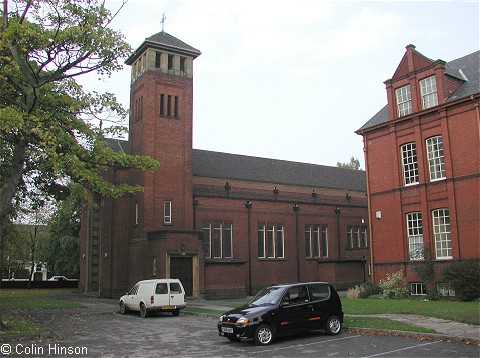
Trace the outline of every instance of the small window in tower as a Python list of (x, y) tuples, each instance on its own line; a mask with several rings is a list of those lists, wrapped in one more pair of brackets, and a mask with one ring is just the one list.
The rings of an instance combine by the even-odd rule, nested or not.
[(172, 202), (170, 201), (164, 201), (164, 224), (171, 224), (172, 222), (172, 215), (171, 211), (172, 207)]
[(171, 101), (172, 97), (173, 96), (169, 95), (167, 97), (167, 117), (171, 117)]
[(161, 66), (161, 52), (156, 52), (155, 62), (155, 66), (156, 68), (160, 68)]
[(180, 71), (182, 74), (186, 73), (186, 58), (182, 57), (180, 59)]
[(163, 94), (161, 94), (160, 97), (160, 116), (165, 116), (164, 99), (165, 95)]
[(169, 54), (168, 57), (168, 69), (169, 71), (173, 71), (174, 61), (174, 55)]
[(174, 99), (174, 118), (178, 118), (178, 96), (175, 96)]

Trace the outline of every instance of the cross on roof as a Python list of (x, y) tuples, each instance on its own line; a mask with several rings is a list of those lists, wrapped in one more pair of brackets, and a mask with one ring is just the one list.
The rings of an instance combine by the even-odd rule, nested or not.
[(164, 28), (165, 20), (166, 18), (165, 13), (163, 13), (161, 21), (160, 21), (162, 25), (162, 32), (164, 32)]

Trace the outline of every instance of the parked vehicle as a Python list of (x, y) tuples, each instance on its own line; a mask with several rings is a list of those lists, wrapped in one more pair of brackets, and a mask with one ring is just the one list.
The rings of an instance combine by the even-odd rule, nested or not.
[(178, 316), (181, 309), (186, 307), (185, 291), (181, 282), (177, 279), (153, 279), (149, 280), (139, 281), (130, 291), (120, 298), (119, 303), (120, 307), (120, 311), (123, 315), (129, 311), (140, 311), (141, 317), (145, 317), (151, 312), (160, 311), (171, 312), (173, 316)]
[(67, 277), (63, 276), (53, 276), (47, 281), (69, 281), (69, 279)]
[(256, 345), (268, 345), (277, 337), (307, 331), (321, 329), (325, 330), (327, 334), (334, 335), (340, 334), (344, 315), (339, 295), (331, 284), (324, 282), (307, 282), (272, 286), (263, 289), (252, 299), (242, 307), (228, 311), (220, 317), (218, 324), (218, 333), (232, 341), (239, 341), (243, 339), (254, 339)]

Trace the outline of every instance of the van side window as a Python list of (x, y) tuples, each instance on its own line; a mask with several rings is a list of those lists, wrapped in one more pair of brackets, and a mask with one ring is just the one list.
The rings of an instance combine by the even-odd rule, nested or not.
[(139, 285), (134, 286), (131, 290), (130, 289), (129, 295), (136, 295), (138, 291)]
[(156, 287), (155, 293), (158, 294), (168, 294), (168, 292), (167, 283), (158, 283)]
[(178, 294), (182, 293), (182, 291), (179, 283), (175, 282), (171, 283), (170, 284), (170, 292), (174, 294)]
[(328, 285), (324, 284), (313, 284), (309, 286), (314, 300), (322, 300), (326, 299), (330, 297), (330, 289)]

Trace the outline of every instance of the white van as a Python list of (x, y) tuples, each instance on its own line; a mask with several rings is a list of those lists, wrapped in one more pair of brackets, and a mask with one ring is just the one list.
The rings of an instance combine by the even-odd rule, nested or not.
[(142, 317), (146, 317), (148, 312), (159, 311), (172, 312), (173, 316), (178, 316), (181, 309), (186, 308), (186, 303), (185, 292), (182, 283), (177, 279), (153, 279), (140, 281), (126, 294), (120, 298), (119, 303), (120, 307), (120, 311), (123, 315), (129, 311), (139, 311)]

